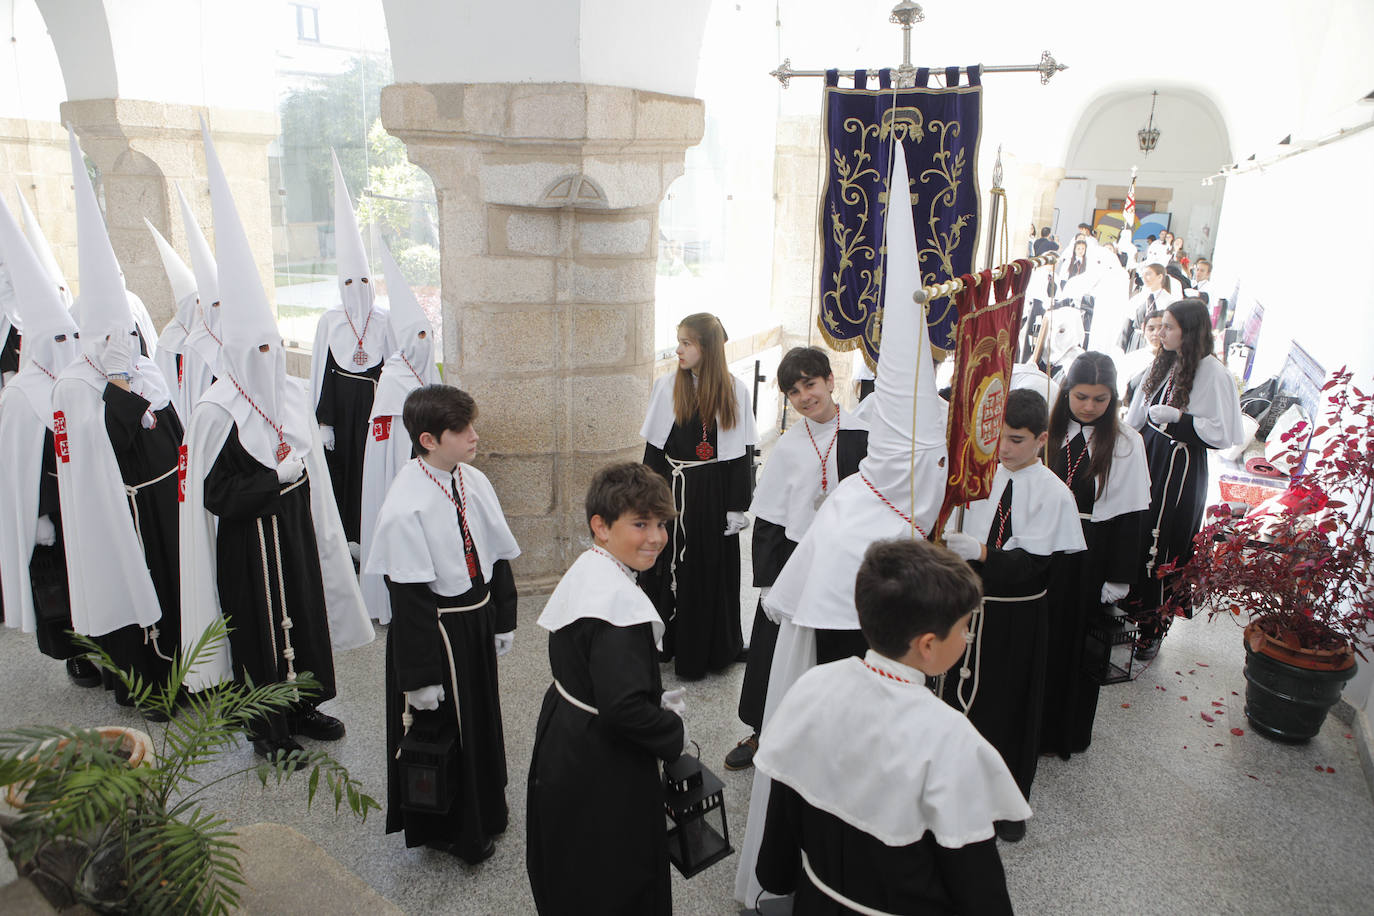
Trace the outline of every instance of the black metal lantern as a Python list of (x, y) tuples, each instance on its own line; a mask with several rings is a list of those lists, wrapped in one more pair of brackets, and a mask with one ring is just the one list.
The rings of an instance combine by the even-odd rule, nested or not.
[(1083, 662), (1085, 674), (1101, 686), (1130, 681), (1132, 677), (1134, 645), (1138, 637), (1138, 627), (1125, 613), (1115, 606), (1103, 606), (1100, 612), (1092, 617), (1087, 625)]
[[(723, 795), (724, 783), (700, 762), (699, 758), (684, 754), (675, 761), (665, 764), (663, 782), (665, 811), (670, 823), (668, 831), (668, 854), (672, 863), (685, 878), (690, 878), (734, 852), (730, 844)], [(705, 818), (711, 811), (719, 811), (720, 829), (718, 833)]]
[(408, 811), (436, 814), (448, 814), (457, 793), (457, 760), (458, 746), (456, 725), (451, 723), (443, 728), (411, 728), (400, 742), (397, 756), (401, 791), (401, 808)]

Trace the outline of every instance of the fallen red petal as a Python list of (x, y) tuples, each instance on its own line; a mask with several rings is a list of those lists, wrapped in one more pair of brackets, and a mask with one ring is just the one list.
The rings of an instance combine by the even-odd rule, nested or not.
[(1244, 730), (1238, 727), (1234, 727), (1230, 729), (1230, 730), (1233, 735), (1238, 736), (1242, 736), (1245, 734)]
[(1121, 708), (1125, 709), (1130, 708), (1131, 704), (1129, 703), (1121, 703)]
[(1319, 764), (1314, 767), (1314, 768), (1317, 772), (1321, 772), (1324, 770), (1323, 766)]
[(1254, 780), (1258, 781), (1258, 777), (1251, 774), (1246, 774), (1247, 777), (1253, 780)]
[(1198, 662), (1194, 664), (1199, 667), (1208, 667), (1210, 666), (1206, 663), (1205, 663)]
[(1221, 701), (1211, 701), (1211, 705), (1215, 707), (1220, 707), (1224, 705)]
[(1335, 774), (1335, 769), (1329, 766), (1325, 768), (1325, 772), (1329, 774)]
[(1166, 691), (1166, 688), (1160, 685), (1155, 685), (1155, 689), (1162, 691)]
[(1182, 701), (1187, 701), (1188, 697), (1185, 695), (1180, 695), (1179, 700)]
[(1223, 744), (1219, 742), (1214, 744), (1214, 747), (1219, 747), (1223, 746)]
[(1239, 696), (1239, 694), (1235, 691), (1231, 691), (1231, 695), (1234, 696)]
[(1203, 713), (1200, 713), (1200, 717), (1206, 722), (1211, 723), (1215, 721), (1213, 717), (1204, 711)]
[(1189, 669), (1188, 673), (1189, 675), (1193, 675), (1195, 673), (1195, 669)]
[(1353, 739), (1353, 734), (1349, 733), (1347, 733), (1343, 736), (1347, 739)]

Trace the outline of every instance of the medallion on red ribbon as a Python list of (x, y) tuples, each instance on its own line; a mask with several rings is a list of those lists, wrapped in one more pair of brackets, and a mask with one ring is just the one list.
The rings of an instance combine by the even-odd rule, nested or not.
[(188, 465), (188, 446), (184, 444), (179, 447), (178, 470), (178, 502), (185, 502), (186, 480)]
[(64, 463), (69, 463), (70, 459), (68, 440), (65, 417), (63, 411), (55, 411), (53, 429), (55, 454), (57, 459)]
[(372, 432), (374, 441), (380, 442), (389, 440), (393, 417), (391, 416), (381, 416), (374, 419), (372, 425)]

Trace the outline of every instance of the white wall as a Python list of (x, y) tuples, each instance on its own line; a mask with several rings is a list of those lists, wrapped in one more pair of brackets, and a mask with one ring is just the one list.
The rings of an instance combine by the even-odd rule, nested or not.
[(445, 83), (492, 82), (581, 82), (628, 87), (691, 97), (695, 88), (700, 41), (711, 0), (675, 0), (672, 4), (639, 0), (525, 0), (521, 2), (478, 3), (449, 0), (384, 0), (397, 82)]
[(12, 39), (4, 41), (0, 53), (0, 117), (54, 121), (59, 118), (59, 106), (66, 98), (56, 52), (34, 0), (0, 0), (0, 25), (10, 28), (4, 35)]

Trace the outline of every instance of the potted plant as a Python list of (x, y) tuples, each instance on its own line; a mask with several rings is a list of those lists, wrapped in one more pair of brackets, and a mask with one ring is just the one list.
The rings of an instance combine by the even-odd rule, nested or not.
[(1197, 534), (1191, 559), (1159, 570), (1160, 575), (1178, 573), (1178, 587), (1163, 613), (1179, 612), (1179, 597), (1190, 594), (1194, 604), (1209, 606), (1209, 619), (1222, 615), (1245, 623), (1246, 715), (1257, 731), (1282, 740), (1303, 741), (1315, 735), (1356, 669), (1355, 656), (1374, 646), (1374, 613), (1369, 528), (1374, 515), (1374, 397), (1351, 384), (1351, 373), (1342, 367), (1322, 387), (1328, 404), (1325, 422), (1310, 431), (1303, 423), (1281, 437), (1297, 469), (1286, 492), (1243, 518), (1232, 519), (1225, 506), (1211, 509), (1211, 521)]
[(92, 641), (76, 637), (97, 664), (121, 678), (139, 710), (171, 717), (148, 747), (138, 745), (149, 737), (135, 730), (26, 727), (0, 733), (0, 785), (6, 785), (19, 814), (0, 819), (0, 829), (20, 876), (30, 877), (55, 907), (80, 903), (102, 913), (227, 913), (238, 907), (243, 880), (232, 829), (224, 818), (204, 808), (203, 793), (213, 784), (254, 772), (265, 787), (270, 778), (279, 784), (296, 773), (303, 777), (309, 805), (323, 783), (337, 810), (344, 806), (362, 820), (379, 806), (330, 755), (316, 750), (277, 755), (202, 783), (196, 772), (240, 744), (240, 735), (257, 717), (285, 710), (319, 685), (306, 673), (294, 682), (260, 685), (230, 683), (194, 694), (180, 689), (197, 660), (214, 654), (228, 637), (224, 622), (211, 626), (189, 653), (180, 653), (164, 685), (148, 684), (132, 672), (117, 670), (109, 656)]

